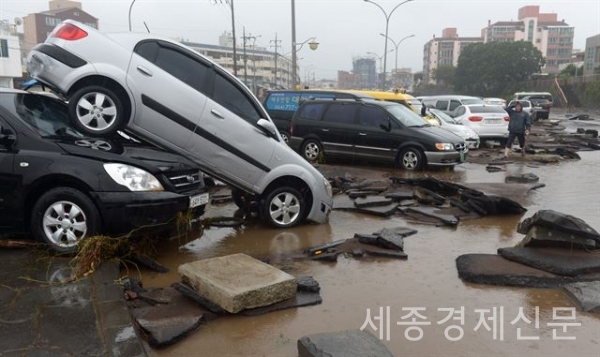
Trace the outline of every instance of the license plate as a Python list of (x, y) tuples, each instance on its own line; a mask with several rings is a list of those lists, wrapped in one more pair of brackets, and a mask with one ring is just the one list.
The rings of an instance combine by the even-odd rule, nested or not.
[(486, 124), (499, 124), (501, 123), (503, 119), (487, 119), (485, 120)]
[(207, 193), (197, 195), (193, 196), (190, 197), (190, 204), (189, 208), (192, 208), (207, 204), (209, 199), (209, 194)]

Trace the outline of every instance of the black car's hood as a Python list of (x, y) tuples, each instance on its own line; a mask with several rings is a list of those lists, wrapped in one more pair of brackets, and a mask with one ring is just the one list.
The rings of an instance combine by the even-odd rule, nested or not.
[(110, 162), (119, 162), (134, 165), (145, 169), (150, 172), (181, 171), (193, 169), (200, 170), (197, 165), (183, 156), (143, 144), (124, 139), (84, 138), (75, 138), (63, 137), (51, 139), (59, 146), (69, 154)]
[(414, 128), (413, 129), (421, 130), (433, 135), (437, 136), (441, 142), (450, 143), (454, 144), (465, 141), (461, 137), (447, 130), (434, 126), (428, 126), (430, 127)]

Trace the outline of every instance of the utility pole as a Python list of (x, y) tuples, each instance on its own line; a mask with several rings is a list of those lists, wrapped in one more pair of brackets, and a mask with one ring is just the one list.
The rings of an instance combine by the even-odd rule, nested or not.
[(247, 78), (247, 64), (246, 45), (246, 40), (247, 38), (245, 34), (245, 25), (243, 28), (243, 49), (244, 67), (244, 82), (247, 86), (248, 85)]
[(277, 33), (275, 33), (275, 40), (270, 40), (270, 43), (274, 43), (274, 44), (270, 46), (275, 48), (275, 55), (274, 72), (275, 82), (275, 86), (277, 86), (277, 76), (278, 56), (278, 48), (280, 48), (282, 46), (278, 43), (281, 43), (281, 40), (278, 40)]
[(236, 39), (235, 24), (234, 5), (234, 1), (232, 0), (213, 0), (215, 5), (218, 3), (222, 4), (224, 3), (230, 6), (231, 10), (232, 31), (233, 47), (233, 68), (234, 74), (237, 78), (237, 60)]

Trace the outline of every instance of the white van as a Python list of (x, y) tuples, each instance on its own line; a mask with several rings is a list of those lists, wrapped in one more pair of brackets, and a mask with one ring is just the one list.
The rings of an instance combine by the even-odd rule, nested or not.
[(530, 101), (532, 105), (532, 120), (536, 121), (540, 119), (548, 119), (549, 117), (550, 110), (553, 105), (553, 95), (548, 92), (515, 92), (514, 95), (513, 100), (524, 101)]
[(454, 116), (456, 108), (462, 105), (480, 104), (484, 104), (483, 99), (478, 97), (457, 95), (445, 95), (441, 96), (431, 96), (423, 98), (423, 103), (426, 107), (433, 108), (440, 110), (449, 115)]

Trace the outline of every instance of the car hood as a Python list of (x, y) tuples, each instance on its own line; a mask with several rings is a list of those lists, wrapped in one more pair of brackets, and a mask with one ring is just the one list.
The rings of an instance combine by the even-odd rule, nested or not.
[(72, 155), (94, 159), (107, 162), (119, 162), (129, 164), (140, 167), (152, 173), (172, 171), (183, 171), (193, 169), (199, 170), (198, 165), (178, 154), (172, 153), (153, 147), (123, 139), (85, 138), (65, 138), (53, 139), (63, 150)]
[(467, 138), (477, 137), (478, 135), (470, 128), (463, 125), (446, 123), (442, 128), (447, 130), (462, 137), (466, 139)]
[(443, 128), (437, 127), (432, 126), (430, 127), (415, 128), (415, 129), (423, 131), (438, 137), (440, 141), (450, 143), (463, 142), (464, 139), (457, 135), (447, 130), (441, 129)]

